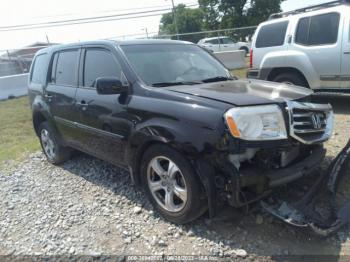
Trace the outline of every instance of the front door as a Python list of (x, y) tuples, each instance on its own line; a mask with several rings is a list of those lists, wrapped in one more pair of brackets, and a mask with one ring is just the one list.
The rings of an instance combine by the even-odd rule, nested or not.
[(127, 106), (126, 102), (127, 94), (115, 95), (98, 95), (94, 86), (95, 80), (100, 77), (116, 77), (122, 80), (123, 75), (121, 67), (114, 54), (109, 50), (102, 47), (85, 48), (81, 60), (81, 83), (76, 95), (76, 107), (80, 114), (80, 119), (77, 127), (80, 131), (81, 135), (80, 140), (80, 144), (81, 148), (89, 153), (113, 163), (118, 164), (123, 164), (124, 158), (125, 142), (130, 130), (127, 119), (125, 119)]
[(347, 16), (344, 22), (343, 37), (342, 55), (341, 76), (342, 83), (341, 86), (343, 88), (349, 88), (350, 90), (350, 16)]
[(45, 90), (45, 98), (50, 107), (51, 113), (55, 120), (56, 125), (60, 133), (68, 144), (74, 144), (78, 135), (76, 131), (74, 123), (78, 120), (79, 116), (78, 112), (75, 109), (75, 96), (78, 84), (78, 69), (80, 53), (80, 49), (68, 49), (70, 50), (65, 50), (55, 53), (51, 62), (51, 72), (47, 86)]

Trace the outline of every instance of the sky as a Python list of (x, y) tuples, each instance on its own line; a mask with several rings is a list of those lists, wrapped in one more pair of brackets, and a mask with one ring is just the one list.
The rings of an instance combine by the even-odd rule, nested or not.
[[(96, 1), (82, 0), (2, 0), (1, 4), (0, 27), (32, 23), (44, 22), (95, 16), (102, 16), (106, 15), (145, 11), (153, 9), (160, 9), (171, 8), (171, 0), (100, 0)], [(88, 40), (101, 39), (137, 34), (141, 37), (146, 34), (145, 27), (150, 33), (158, 31), (161, 15), (150, 17), (115, 21), (58, 27), (45, 28), (15, 31), (0, 31), (0, 50), (19, 48), (37, 42), (45, 42), (48, 40), (53, 43), (64, 43)], [(313, 4), (330, 1), (331, 0), (286, 0), (282, 5), (283, 10), (286, 11)], [(193, 4), (198, 2), (195, 0), (174, 0), (175, 4), (183, 3), (186, 4)]]

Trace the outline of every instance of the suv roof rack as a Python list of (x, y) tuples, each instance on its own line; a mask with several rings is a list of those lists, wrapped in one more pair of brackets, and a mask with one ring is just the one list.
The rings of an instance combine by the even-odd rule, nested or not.
[(315, 5), (310, 6), (294, 10), (286, 12), (275, 13), (270, 15), (269, 20), (271, 20), (285, 17), (302, 13), (309, 12), (321, 9), (328, 8), (344, 4), (350, 4), (350, 0), (336, 0), (338, 1), (333, 1), (321, 4)]

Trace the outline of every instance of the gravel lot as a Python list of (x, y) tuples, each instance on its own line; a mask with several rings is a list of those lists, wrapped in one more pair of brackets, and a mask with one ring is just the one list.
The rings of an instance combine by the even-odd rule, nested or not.
[[(188, 225), (178, 226), (165, 221), (155, 213), (143, 194), (133, 188), (127, 172), (119, 169), (97, 159), (81, 154), (59, 167), (48, 164), (39, 152), (29, 156), (26, 160), (16, 167), (0, 171), (0, 255), (65, 255), (69, 254), (108, 255), (163, 255), (187, 255), (198, 254), (240, 259), (246, 261), (259, 259), (267, 261), (284, 259), (289, 255), (331, 255), (350, 254), (350, 228), (345, 228), (336, 235), (325, 240), (310, 233), (284, 224), (259, 211), (258, 206), (252, 206), (248, 209), (236, 210), (228, 207), (211, 221), (205, 216)], [(328, 151), (327, 158), (322, 166), (323, 170), (327, 167), (327, 163), (339, 152), (349, 139), (350, 130), (349, 99), (334, 98), (331, 102), (336, 105), (336, 122), (334, 136), (326, 145)], [(328, 99), (320, 97), (321, 102)]]

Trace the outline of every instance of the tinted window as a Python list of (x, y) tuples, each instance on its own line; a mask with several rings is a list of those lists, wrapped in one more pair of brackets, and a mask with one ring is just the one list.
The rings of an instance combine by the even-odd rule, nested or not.
[(48, 55), (45, 54), (37, 56), (34, 62), (31, 78), (31, 82), (37, 84), (44, 84), (46, 83), (47, 69), (47, 56)]
[(111, 52), (106, 50), (98, 49), (93, 49), (91, 50), (87, 50), (85, 58), (84, 79), (84, 86), (89, 87), (94, 87), (94, 82), (97, 78), (102, 77), (116, 77), (121, 80), (121, 68), (114, 58)]
[(69, 51), (59, 52), (58, 55), (57, 62), (56, 66), (52, 67), (55, 68), (55, 72), (54, 82), (58, 85), (66, 85), (73, 86), (77, 85), (77, 69), (78, 53), (79, 55), (78, 50), (73, 50), (75, 51)]
[(207, 42), (205, 43), (210, 44), (218, 45), (219, 43), (219, 39), (214, 39), (210, 40), (205, 41)]
[(257, 37), (256, 43), (256, 47), (259, 48), (269, 47), (280, 46), (284, 44), (284, 43), (286, 32), (288, 25), (288, 21), (284, 22), (283, 22), (262, 26)]
[(296, 40), (295, 38), (296, 43), (305, 44), (309, 43), (308, 42), (309, 28), (310, 21), (310, 17), (308, 17), (300, 19), (298, 25), (296, 35)]
[(307, 45), (320, 45), (333, 44), (337, 42), (339, 24), (340, 16), (338, 13), (331, 13), (327, 14), (321, 15), (300, 19), (297, 30), (296, 37), (296, 43)]

